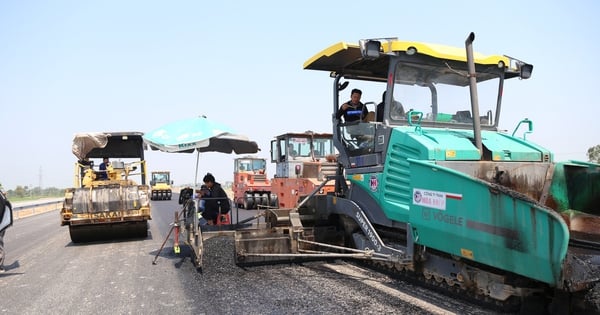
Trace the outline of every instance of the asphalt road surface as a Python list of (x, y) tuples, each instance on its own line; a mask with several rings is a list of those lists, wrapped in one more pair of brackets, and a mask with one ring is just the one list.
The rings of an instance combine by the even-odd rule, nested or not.
[[(147, 239), (72, 244), (67, 226), (60, 226), (59, 212), (54, 211), (18, 220), (7, 231), (5, 239), (7, 255), (5, 265), (8, 270), (0, 275), (0, 314), (491, 314), (491, 312), (403, 282), (344, 261), (303, 263), (241, 268), (233, 263), (233, 240), (227, 237), (206, 240), (203, 271), (199, 273), (190, 261), (189, 250), (185, 245), (179, 255), (173, 253), (172, 238), (168, 240), (155, 265), (152, 263), (169, 230), (175, 211), (180, 209), (175, 197), (172, 201), (153, 201), (149, 235)], [(243, 217), (253, 216), (254, 211), (239, 210)]]

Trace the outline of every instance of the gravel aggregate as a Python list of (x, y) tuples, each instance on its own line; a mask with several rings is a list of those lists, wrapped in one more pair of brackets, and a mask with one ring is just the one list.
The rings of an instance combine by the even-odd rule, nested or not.
[[(202, 273), (195, 272), (189, 260), (183, 263), (185, 271), (190, 277), (189, 284), (196, 288), (191, 291), (206, 292), (204, 298), (207, 302), (199, 311), (208, 314), (492, 314), (494, 313), (459, 301), (450, 300), (444, 296), (388, 277), (384, 275), (341, 260), (330, 262), (315, 261), (298, 264), (284, 264), (246, 267), (242, 268), (235, 265), (233, 256), (234, 250), (233, 239), (224, 237), (205, 240), (205, 247)], [(189, 255), (189, 249), (181, 255)]]

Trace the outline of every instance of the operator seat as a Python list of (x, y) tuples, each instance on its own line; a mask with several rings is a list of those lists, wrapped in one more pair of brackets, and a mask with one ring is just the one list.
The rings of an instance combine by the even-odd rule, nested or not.
[(469, 110), (465, 110), (463, 111), (457, 111), (453, 118), (458, 122), (465, 123), (472, 123), (473, 121), (473, 119)]

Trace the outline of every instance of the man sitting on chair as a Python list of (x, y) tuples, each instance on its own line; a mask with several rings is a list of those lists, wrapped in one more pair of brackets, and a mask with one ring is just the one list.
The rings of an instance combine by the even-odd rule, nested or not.
[(206, 194), (204, 205), (204, 210), (202, 213), (202, 217), (206, 219), (209, 225), (216, 225), (219, 218), (221, 214), (226, 214), (230, 211), (231, 207), (230, 201), (226, 193), (223, 189), (219, 183), (215, 182), (215, 177), (210, 173), (208, 173), (204, 176), (203, 181), (206, 186), (208, 191), (202, 197)]

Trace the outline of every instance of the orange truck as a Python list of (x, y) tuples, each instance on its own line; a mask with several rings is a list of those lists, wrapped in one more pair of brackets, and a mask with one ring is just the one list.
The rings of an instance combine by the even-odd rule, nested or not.
[(246, 156), (234, 159), (234, 180), (233, 189), (235, 202), (238, 207), (246, 209), (254, 209), (259, 206), (276, 206), (277, 202), (276, 197), (271, 195), (271, 185), (266, 173), (266, 159), (250, 156)]

